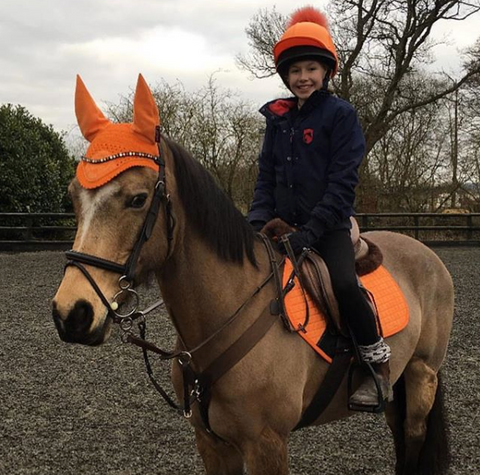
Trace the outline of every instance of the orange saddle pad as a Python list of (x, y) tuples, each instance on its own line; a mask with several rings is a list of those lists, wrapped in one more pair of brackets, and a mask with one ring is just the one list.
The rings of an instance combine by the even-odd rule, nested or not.
[[(409, 311), (407, 302), (399, 286), (385, 267), (381, 266), (368, 275), (360, 277), (362, 284), (373, 296), (378, 313), (381, 332), (384, 338), (394, 335), (406, 327), (409, 320)], [(304, 331), (299, 331), (298, 334), (319, 354), (330, 363), (333, 358), (324, 351), (319, 343), (325, 332), (327, 323), (324, 315), (313, 302), (309, 294), (304, 294), (296, 277), (295, 284), (285, 297), (285, 307), (288, 318), (295, 329), (303, 326), (306, 314), (305, 299), (309, 307), (309, 321)], [(286, 258), (283, 275), (283, 287), (285, 287), (292, 273), (293, 267), (290, 261)]]

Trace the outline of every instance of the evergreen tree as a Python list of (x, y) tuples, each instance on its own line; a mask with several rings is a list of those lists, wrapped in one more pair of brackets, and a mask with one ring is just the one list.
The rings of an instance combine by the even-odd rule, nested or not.
[(23, 107), (19, 105), (5, 104), (0, 106), (0, 212), (64, 212), (68, 207), (66, 193), (69, 182), (74, 174), (75, 162), (69, 154), (64, 143), (62, 135), (54, 131), (52, 125), (45, 125), (40, 119), (33, 116)]

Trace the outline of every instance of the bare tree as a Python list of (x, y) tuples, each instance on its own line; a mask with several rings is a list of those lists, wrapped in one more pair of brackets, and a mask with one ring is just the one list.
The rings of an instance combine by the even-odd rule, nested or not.
[(363, 180), (358, 193), (359, 206), (366, 211), (385, 211), (392, 210), (412, 212), (424, 212), (434, 210), (437, 206), (437, 186), (447, 178), (450, 162), (450, 142), (445, 120), (446, 106), (438, 103), (407, 112), (397, 117), (388, 130), (371, 150), (369, 157), (369, 180)]
[[(480, 212), (480, 76), (473, 76), (465, 85), (461, 90), (460, 103), (460, 117), (464, 120), (462, 130), (463, 139), (460, 143), (459, 150), (461, 159), (460, 166), (460, 171), (462, 178), (461, 184), (464, 192), (464, 202), (461, 206), (469, 208), (473, 211)], [(480, 40), (478, 40), (467, 52), (466, 67), (471, 67), (471, 65), (480, 64)]]
[[(251, 104), (239, 98), (237, 94), (227, 89), (220, 89), (216, 83), (215, 77), (211, 76), (206, 86), (195, 93), (196, 98), (195, 116), (192, 121), (191, 136), (188, 147), (192, 152), (216, 178), (218, 182), (230, 197), (245, 211), (253, 193), (254, 179), (252, 179), (252, 168), (256, 168), (256, 161), (259, 149), (258, 138), (258, 131), (263, 122)], [(244, 187), (247, 180), (248, 186)]]
[(250, 52), (246, 55), (237, 54), (236, 59), (237, 65), (241, 68), (251, 73), (254, 77), (259, 79), (269, 77), (275, 74), (275, 68), (272, 51), (274, 46), (283, 33), (288, 18), (278, 12), (274, 6), (271, 10), (267, 9), (260, 9), (252, 18), (245, 30), (250, 48)]
[[(162, 130), (168, 137), (175, 137), (175, 140), (183, 144), (187, 143), (189, 139), (188, 135), (191, 128), (192, 121), (196, 111), (196, 101), (194, 95), (189, 94), (185, 89), (183, 84), (179, 81), (173, 84), (168, 83), (163, 79), (152, 88), (152, 92), (160, 110), (160, 115)], [(108, 102), (106, 110), (109, 118), (115, 122), (130, 122), (133, 117), (133, 106), (134, 90), (130, 89), (129, 94), (120, 96), (119, 103), (114, 103)]]
[[(259, 148), (259, 131), (263, 123), (254, 106), (241, 98), (234, 92), (219, 87), (213, 73), (206, 85), (193, 92), (186, 91), (181, 81), (171, 85), (163, 81), (151, 88), (160, 112), (163, 133), (189, 150), (195, 158), (201, 162), (214, 177), (220, 186), (243, 212), (247, 211), (253, 192), (256, 175), (256, 164)], [(108, 115), (113, 121), (128, 122), (132, 120), (132, 111), (133, 90), (128, 95), (120, 97), (119, 104), (108, 104)]]

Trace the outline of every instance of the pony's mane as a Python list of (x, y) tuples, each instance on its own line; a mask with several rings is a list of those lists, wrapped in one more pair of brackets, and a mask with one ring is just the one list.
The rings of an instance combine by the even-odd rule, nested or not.
[(253, 230), (239, 210), (235, 207), (230, 199), (218, 186), (209, 172), (181, 146), (169, 139), (165, 139), (173, 155), (175, 177), (180, 200), (184, 208), (189, 225), (193, 226), (197, 233), (218, 256), (225, 260), (241, 264), (246, 256), (252, 264), (256, 266), (256, 261), (253, 248), (255, 237)]

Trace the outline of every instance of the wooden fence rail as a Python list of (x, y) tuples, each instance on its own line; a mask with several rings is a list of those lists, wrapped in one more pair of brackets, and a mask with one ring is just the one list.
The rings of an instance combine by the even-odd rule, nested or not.
[(362, 213), (357, 215), (357, 219), (362, 232), (377, 230), (386, 230), (404, 233), (428, 244), (437, 244), (454, 245), (458, 244), (473, 245), (480, 245), (480, 213)]
[(63, 250), (71, 247), (76, 230), (75, 217), (74, 213), (0, 213), (0, 251), (24, 251), (45, 250), (49, 249), (56, 250)]
[[(377, 230), (386, 230), (400, 232), (411, 236), (429, 245), (469, 245), (480, 246), (480, 213), (456, 214), (426, 213), (361, 213), (356, 216), (362, 232)], [(25, 251), (51, 249), (67, 249), (71, 247), (76, 229), (75, 224), (75, 218), (73, 213), (0, 213), (0, 251)]]

